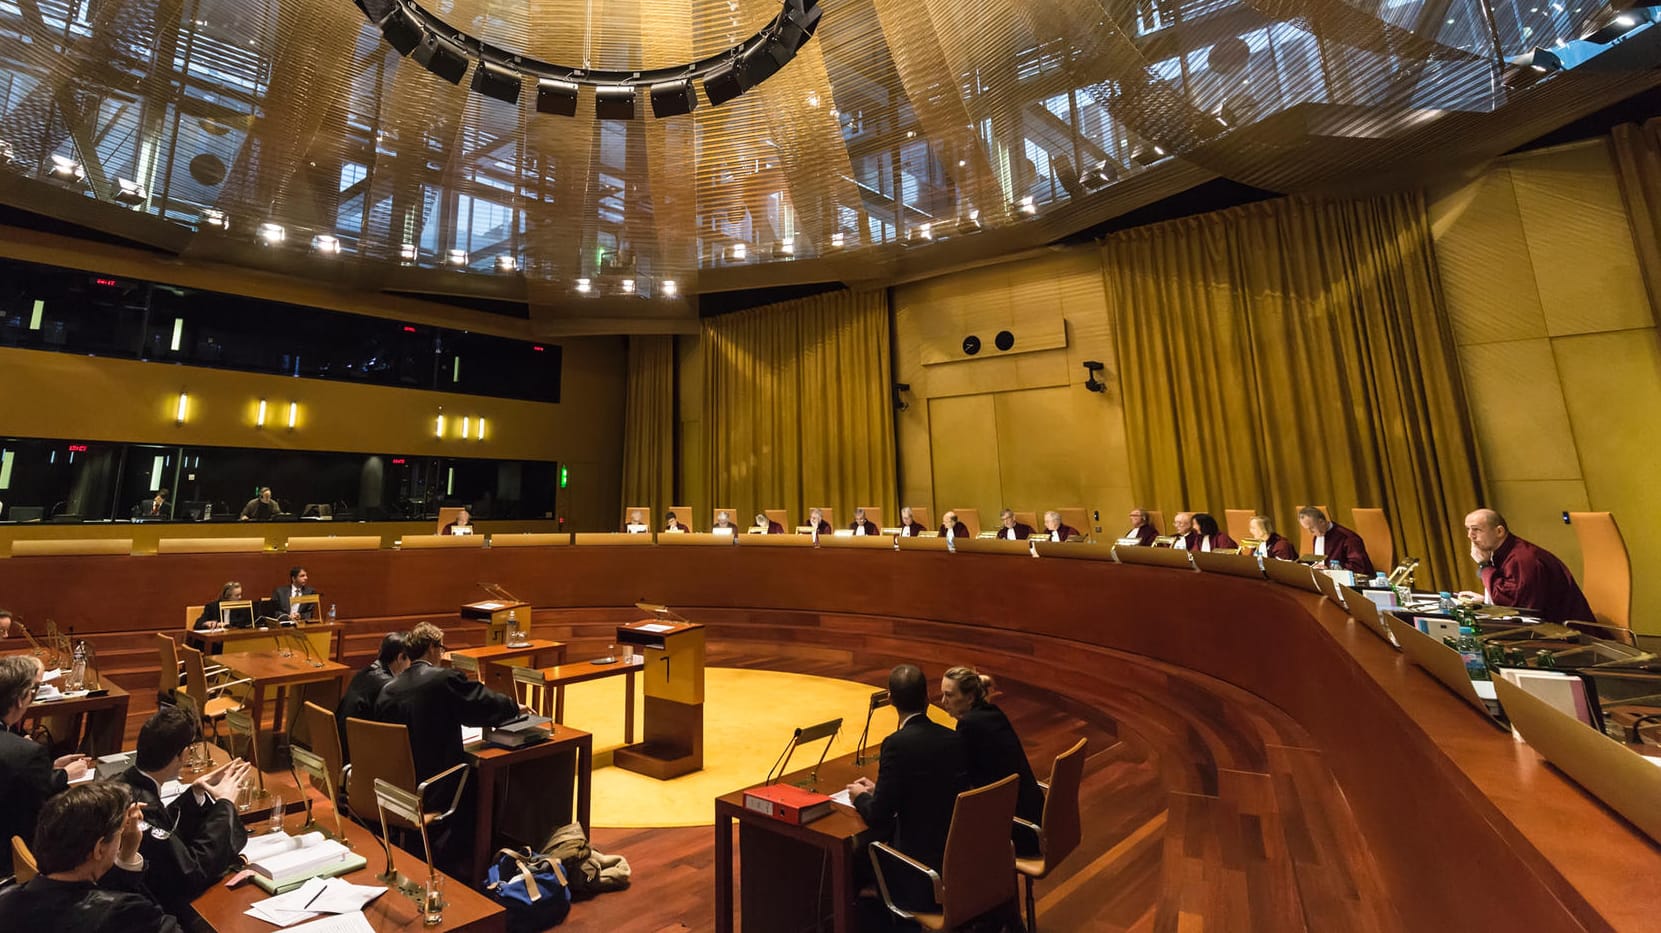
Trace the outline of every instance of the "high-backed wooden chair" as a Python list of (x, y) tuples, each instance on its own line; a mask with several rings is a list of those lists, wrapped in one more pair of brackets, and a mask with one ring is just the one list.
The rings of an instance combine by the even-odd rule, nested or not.
[(881, 507), (873, 506), (863, 506), (862, 508), (865, 514), (867, 520), (875, 524), (880, 528), (884, 526), (883, 515), (883, 511)]
[[(1091, 519), (1089, 511), (1083, 508), (1068, 507), (1055, 509), (1060, 515), (1062, 523), (1077, 529), (1082, 536), (1089, 538), (1093, 533), (1094, 524)], [(1044, 530), (1041, 520), (1033, 526), (1040, 532)]]
[(154, 637), (158, 650), (158, 702), (171, 704), (175, 702), (174, 697), (184, 680), (184, 670), (178, 654), (178, 645), (170, 635), (157, 632)]
[(1032, 527), (1035, 533), (1044, 529), (1036, 511), (1025, 511), (1015, 510), (1014, 516), (1017, 523), (1024, 523)]
[(1351, 513), (1353, 529), (1362, 537), (1369, 559), (1376, 570), (1389, 574), (1394, 565), (1393, 537), (1383, 508), (1352, 508)]
[(1250, 538), (1250, 520), (1257, 512), (1251, 509), (1225, 509), (1225, 531), (1229, 537), (1237, 541)]
[[(469, 773), (466, 763), (459, 764), (417, 783), (407, 727), (401, 724), (378, 723), (356, 718), (347, 718), (347, 745), (354, 751), (347, 779), (348, 804), (361, 821), (378, 819), (382, 826), (383, 843), (388, 849), (387, 867), (391, 869), (391, 827), (420, 832), (428, 866), (433, 864), (428, 833), (431, 826), (455, 814)], [(427, 793), (434, 785), (458, 775), (453, 793), (442, 813), (427, 809)], [(380, 799), (387, 789), (393, 790), (405, 806), (383, 807)], [(488, 827), (478, 827), (478, 831), (488, 831)]]
[[(672, 506), (667, 510), (677, 515), (677, 522), (689, 532), (693, 532), (697, 530), (691, 506)], [(655, 527), (661, 530), (667, 515), (660, 517)]]
[(775, 522), (787, 532), (792, 530), (789, 520), (787, 510), (781, 509), (765, 509), (761, 512), (767, 517), (770, 522)]
[(300, 715), (307, 721), (311, 751), (322, 758), (332, 781), (332, 785), (335, 795), (331, 800), (331, 805), (339, 806), (338, 792), (344, 788), (345, 759), (337, 724), (333, 712), (308, 699), (303, 705)]
[(753, 515), (744, 515), (732, 508), (712, 508), (710, 528), (714, 529), (720, 513), (726, 513), (729, 522), (735, 529), (739, 534), (753, 526)]
[[(1314, 546), (1314, 536), (1298, 524), (1297, 511), (1309, 506), (1300, 505), (1295, 507), (1292, 518), (1294, 525), (1300, 532), (1299, 555), (1312, 554)], [(1316, 505), (1312, 507), (1318, 509), (1331, 521), (1336, 521), (1328, 506)]]
[(978, 536), (982, 530), (981, 520), (977, 508), (954, 508), (947, 511), (956, 512), (958, 519), (968, 528), (970, 538)]
[[(933, 931), (954, 930), (975, 919), (1013, 902), (1017, 896), (1015, 876), (1009, 868), (1014, 858), (1010, 832), (1018, 793), (1017, 776), (1012, 774), (998, 782), (958, 794), (939, 872), (881, 842), (871, 842), (869, 851), (881, 895), (890, 912), (914, 921), (923, 929)], [(920, 872), (931, 881), (939, 912), (911, 911), (894, 903), (885, 871), (885, 861), (892, 871)]]
[(1034, 882), (1045, 878), (1078, 847), (1082, 836), (1079, 799), (1083, 768), (1087, 754), (1088, 739), (1081, 738), (1076, 744), (1055, 759), (1049, 782), (1039, 782), (1046, 793), (1041, 827), (1016, 818), (1015, 822), (1036, 833), (1040, 851), (1036, 857), (1015, 859), (1015, 870), (1025, 878), (1025, 901), (1029, 933), (1036, 933), (1036, 904), (1034, 894)]
[(19, 836), (13, 835), (10, 841), (14, 876), (17, 884), (24, 884), (38, 876), (38, 867), (34, 857), (26, 842)]
[(441, 507), (438, 511), (433, 534), (442, 534), (445, 527), (456, 520), (463, 509), (462, 507)]
[(1630, 555), (1611, 512), (1569, 512), (1570, 523), (1575, 532), (1582, 551), (1582, 571), (1578, 581), (1598, 621), (1607, 625), (1629, 628), (1632, 596), (1632, 581)]
[[(914, 521), (922, 525), (928, 530), (932, 531), (937, 529), (938, 523), (934, 521), (931, 510), (928, 506), (915, 506), (910, 506)], [(896, 521), (900, 520), (897, 515)]]
[(265, 789), (263, 778), (264, 766), (260, 752), (261, 743), (259, 725), (254, 721), (248, 707), (226, 710), (223, 717), (227, 728), (231, 754), (242, 757), (252, 765), (258, 788), (262, 793)]
[[(840, 527), (837, 523), (834, 512), (834, 508), (829, 506), (821, 506), (820, 509), (824, 521), (828, 522), (834, 531)], [(811, 510), (811, 506), (808, 511), (803, 513), (801, 520), (801, 525), (807, 525), (809, 521), (809, 517)]]
[(1166, 535), (1171, 533), (1170, 527), (1167, 523), (1162, 510), (1154, 509), (1146, 509), (1145, 512), (1153, 526), (1160, 535)]
[(641, 517), (641, 523), (651, 529), (656, 527), (656, 521), (650, 506), (639, 505), (625, 507), (621, 512), (619, 530), (626, 531), (629, 524), (631, 513), (639, 512)]
[(218, 741), (219, 736), (218, 725), (230, 711), (243, 709), (244, 704), (235, 692), (238, 688), (246, 688), (251, 682), (245, 679), (224, 681), (214, 684), (210, 684), (205, 670), (202, 653), (192, 646), (178, 646), (185, 674), (183, 688), (193, 703), (202, 722), (212, 728), (214, 740)]

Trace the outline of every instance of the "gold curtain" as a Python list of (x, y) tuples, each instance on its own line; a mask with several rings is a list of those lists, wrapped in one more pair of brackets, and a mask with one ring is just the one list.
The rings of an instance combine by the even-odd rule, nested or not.
[[(630, 336), (628, 346), (621, 509), (639, 505), (648, 505), (658, 517), (673, 505), (675, 474), (675, 367), (674, 338), (670, 336)], [(703, 527), (705, 523), (694, 522), (694, 527)]]
[(850, 523), (854, 507), (882, 506), (885, 517), (895, 513), (896, 476), (891, 385), (889, 307), (886, 293), (839, 291), (709, 319), (701, 325), (705, 376), (703, 413), (710, 504), (737, 509), (746, 522), (756, 512), (769, 508), (787, 509), (791, 523), (802, 521), (809, 507), (831, 506), (838, 524)]
[(1661, 322), (1661, 117), (1641, 124), (1621, 124), (1611, 130), (1611, 148), (1631, 227), (1640, 265), (1654, 314)]
[(1402, 194), (1367, 201), (1275, 200), (1111, 235), (1104, 245), (1104, 271), (1125, 399), (1133, 487), (1143, 503), (1166, 511), (1264, 507), (1295, 540), (1295, 507), (1323, 503), (1347, 526), (1351, 507), (1382, 507), (1390, 520), (1397, 554), (1420, 557), (1428, 578), (1452, 584), (1467, 557), (1460, 524), (1465, 512), (1481, 504), (1483, 485), (1448, 319), (1443, 308), (1422, 194)]

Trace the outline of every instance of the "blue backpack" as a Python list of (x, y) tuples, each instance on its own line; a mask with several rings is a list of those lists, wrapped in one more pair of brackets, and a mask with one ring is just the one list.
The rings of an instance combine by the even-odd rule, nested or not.
[(484, 888), (492, 899), (507, 911), (507, 933), (533, 933), (551, 928), (562, 923), (569, 913), (571, 897), (563, 867), (556, 861), (527, 847), (522, 850), (502, 848), (487, 871), (488, 880)]

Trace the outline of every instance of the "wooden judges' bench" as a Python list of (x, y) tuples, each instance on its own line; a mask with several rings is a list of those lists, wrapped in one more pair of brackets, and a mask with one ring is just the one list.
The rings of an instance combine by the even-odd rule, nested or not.
[[(475, 598), (474, 580), (496, 580), (536, 607), (538, 636), (605, 643), (641, 597), (668, 604), (703, 623), (711, 642), (755, 655), (771, 644), (905, 657), (915, 638), (969, 653), (1000, 649), (1011, 680), (1037, 683), (1064, 696), (1092, 684), (1092, 673), (1068, 665), (1081, 645), (1194, 671), (1253, 694), (1292, 717), (1338, 785), (1376, 878), (1406, 929), (1558, 931), (1653, 928), (1661, 909), (1661, 889), (1648, 882), (1661, 868), (1657, 846), (1348, 616), (1326, 598), (1275, 583), (1208, 572), (1113, 563), (1106, 546), (1039, 546), (1040, 558), (987, 553), (739, 544), (613, 545), (603, 535), (595, 542), (545, 547), (343, 552), (310, 557), (311, 574), (348, 619), (368, 614), (459, 623), (456, 607)], [(185, 594), (213, 592), (225, 579), (279, 579), (292, 561), (289, 555), (252, 553), (197, 556), (102, 556), (0, 560), (0, 588), (27, 620), (53, 617), (78, 631), (174, 629)], [(108, 592), (124, 593), (122, 614), (107, 612)], [(945, 620), (942, 594), (959, 594)]]

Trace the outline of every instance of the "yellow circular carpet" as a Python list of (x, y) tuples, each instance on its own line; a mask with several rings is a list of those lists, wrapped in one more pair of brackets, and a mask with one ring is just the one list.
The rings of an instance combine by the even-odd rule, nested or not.
[[(854, 752), (874, 686), (840, 679), (749, 669), (707, 668), (704, 717), (704, 769), (669, 781), (660, 781), (612, 766), (610, 751), (623, 745), (623, 678), (610, 678), (567, 688), (565, 723), (594, 734), (592, 825), (619, 828), (711, 825), (714, 797), (762, 782), (795, 729), (842, 716), (843, 726), (827, 754), (827, 759)], [(876, 711), (868, 742), (873, 749), (896, 727), (896, 716), (891, 706)], [(791, 770), (813, 765), (824, 743), (818, 741), (797, 751), (792, 759)], [(931, 707), (931, 718), (950, 724), (943, 711)], [(636, 696), (636, 735), (640, 735), (640, 698)]]

